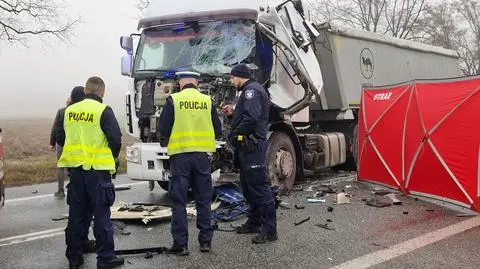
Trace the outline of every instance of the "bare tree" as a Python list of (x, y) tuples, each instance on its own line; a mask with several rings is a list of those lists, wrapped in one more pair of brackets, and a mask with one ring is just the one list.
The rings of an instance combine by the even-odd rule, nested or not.
[(458, 49), (460, 37), (465, 35), (466, 31), (465, 29), (460, 29), (458, 25), (459, 24), (454, 15), (456, 12), (455, 8), (450, 3), (445, 0), (437, 4), (427, 4), (425, 10), (425, 16), (418, 21), (418, 27), (413, 29), (413, 38), (420, 42), (436, 46), (440, 46), (449, 49)]
[(0, 40), (5, 40), (11, 42), (17, 42), (27, 46), (27, 40), (32, 36), (45, 36), (55, 37), (63, 41), (68, 41), (72, 28), (78, 22), (80, 18), (72, 19), (62, 13), (65, 8), (52, 0), (0, 0)]
[(315, 16), (311, 19), (316, 22), (331, 21), (336, 21), (354, 28), (360, 28), (367, 31), (376, 32), (379, 30), (383, 13), (386, 7), (387, 0), (322, 0), (318, 1), (312, 0), (307, 3)]
[(476, 74), (480, 73), (480, 0), (461, 0), (454, 3), (455, 6), (458, 12), (465, 21), (469, 26), (470, 36), (466, 35), (464, 37), (465, 39), (461, 47), (464, 53), (466, 60), (466, 71), (465, 69), (466, 74)]
[(137, 7), (142, 13), (150, 4), (150, 0), (137, 0)]
[(411, 39), (414, 31), (425, 12), (425, 4), (426, 0), (309, 0), (310, 5), (315, 11), (311, 12), (316, 14), (316, 18), (319, 18), (336, 21), (353, 28), (359, 28), (367, 31), (378, 32), (392, 36), (405, 39)]
[(387, 33), (395, 37), (405, 39), (410, 39), (415, 28), (421, 20), (422, 16), (425, 12), (425, 0), (388, 0), (387, 3), (387, 8), (385, 9), (386, 31), (385, 33)]

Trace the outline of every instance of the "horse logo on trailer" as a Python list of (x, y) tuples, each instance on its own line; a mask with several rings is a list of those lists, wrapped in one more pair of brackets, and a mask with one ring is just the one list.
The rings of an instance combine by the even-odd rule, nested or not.
[(365, 79), (371, 79), (374, 73), (374, 60), (372, 52), (368, 48), (364, 48), (361, 53), (360, 58), (360, 67), (362, 74), (363, 75)]

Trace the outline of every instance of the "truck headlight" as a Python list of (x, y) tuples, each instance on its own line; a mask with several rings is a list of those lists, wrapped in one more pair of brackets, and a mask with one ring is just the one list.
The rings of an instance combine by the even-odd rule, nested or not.
[(140, 148), (132, 146), (128, 147), (126, 147), (126, 157), (127, 161), (128, 161), (140, 164), (141, 162), (141, 155)]

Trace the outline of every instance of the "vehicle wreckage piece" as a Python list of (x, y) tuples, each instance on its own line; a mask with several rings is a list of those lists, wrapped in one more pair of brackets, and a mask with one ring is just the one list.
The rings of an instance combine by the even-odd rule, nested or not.
[(142, 248), (134, 249), (116, 250), (114, 251), (115, 255), (124, 255), (141, 254), (148, 253), (167, 254), (168, 252), (168, 248), (164, 247), (153, 247), (151, 248)]

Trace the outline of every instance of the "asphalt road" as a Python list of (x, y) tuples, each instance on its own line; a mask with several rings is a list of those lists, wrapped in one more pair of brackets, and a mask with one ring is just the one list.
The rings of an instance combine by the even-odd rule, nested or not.
[[(368, 206), (361, 200), (371, 198), (371, 187), (360, 182), (338, 181), (335, 188), (338, 192), (343, 188), (352, 195), (350, 204), (334, 205), (334, 195), (325, 196), (326, 203), (307, 203), (306, 198), (313, 193), (300, 190), (282, 199), (291, 205), (303, 205), (304, 209), (279, 209), (277, 213), (279, 237), (277, 242), (264, 245), (251, 245), (251, 235), (238, 235), (234, 233), (215, 231), (213, 243), (213, 252), (205, 254), (199, 252), (194, 217), (190, 218), (190, 257), (178, 257), (171, 255), (155, 255), (150, 259), (145, 259), (144, 255), (126, 256), (127, 263), (122, 268), (312, 268), (480, 268), (477, 248), (480, 237), (480, 217), (457, 217), (457, 211), (404, 196), (399, 197), (403, 204), (380, 208)], [(65, 247), (63, 230), (67, 220), (52, 221), (52, 217), (67, 213), (66, 200), (55, 200), (52, 195), (55, 190), (55, 184), (43, 184), (25, 187), (7, 189), (7, 201), (0, 213), (0, 268), (68, 268), (68, 263), (64, 255)], [(170, 246), (171, 240), (169, 221), (155, 221), (145, 224), (140, 221), (126, 221), (124, 230), (130, 235), (122, 235), (120, 231), (115, 233), (116, 249), (140, 248), (158, 246)], [(148, 191), (148, 184), (131, 181), (120, 175), (115, 182), (116, 186), (133, 185), (131, 190), (117, 192), (117, 200), (129, 202), (152, 202), (169, 201), (166, 193), (157, 186), (153, 192)], [(96, 254), (86, 254), (84, 268), (95, 268)], [(336, 230), (327, 230), (314, 225), (327, 223), (327, 219), (332, 220), (327, 224)], [(326, 181), (305, 183), (305, 190), (310, 186), (318, 186)], [(297, 226), (293, 223), (308, 217), (309, 221)], [(230, 223), (220, 223), (220, 227), (230, 229)], [(233, 224), (239, 225), (245, 219), (241, 219)], [(326, 211), (329, 206), (334, 207), (332, 212)]]

